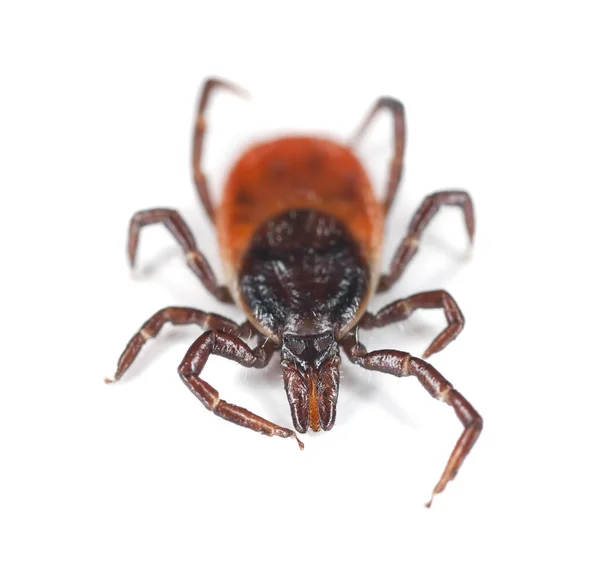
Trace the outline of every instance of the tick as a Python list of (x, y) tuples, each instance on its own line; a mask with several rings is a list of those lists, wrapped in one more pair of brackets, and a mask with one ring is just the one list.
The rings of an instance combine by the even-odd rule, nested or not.
[[(373, 295), (391, 289), (419, 249), (420, 236), (443, 204), (461, 208), (470, 240), (475, 228), (472, 201), (466, 192), (458, 190), (436, 192), (426, 197), (412, 219), (387, 272), (380, 272), (383, 229), (401, 178), (405, 140), (404, 105), (389, 96), (378, 99), (349, 145), (329, 139), (305, 136), (290, 136), (257, 143), (245, 151), (231, 169), (219, 208), (215, 208), (202, 167), (202, 151), (206, 127), (205, 112), (214, 89), (223, 88), (244, 96), (242, 89), (219, 79), (208, 79), (201, 90), (193, 140), (192, 163), (195, 186), (202, 205), (216, 229), (226, 284), (220, 284), (184, 220), (177, 211), (163, 208), (139, 211), (131, 218), (128, 240), (129, 262), (134, 265), (141, 227), (154, 224), (165, 225), (184, 252), (187, 264), (209, 292), (221, 302), (238, 304), (248, 319), (240, 325), (221, 315), (186, 307), (167, 307), (155, 313), (130, 340), (119, 359), (114, 379), (121, 379), (149, 338), (154, 338), (165, 324), (198, 324), (204, 331), (190, 347), (178, 368), (179, 377), (208, 410), (228, 421), (269, 436), (292, 438), (304, 448), (296, 433), (331, 429), (335, 422), (340, 376), (340, 347), (349, 361), (367, 369), (403, 377), (413, 375), (432, 396), (452, 406), (464, 428), (427, 505), (453, 479), (482, 430), (482, 418), (465, 398), (430, 363), (399, 350), (368, 351), (358, 338), (359, 329), (379, 328), (406, 319), (417, 309), (438, 308), (444, 311), (448, 324), (423, 353), (424, 359), (446, 347), (463, 330), (464, 318), (454, 298), (443, 289), (423, 292), (392, 302), (373, 314), (366, 310)], [(243, 408), (222, 400), (217, 390), (201, 374), (210, 355), (222, 356), (249, 368), (265, 368), (276, 352), (280, 354), (284, 385), (295, 431), (271, 422)], [(393, 154), (383, 201), (376, 199), (369, 178), (352, 149), (376, 115), (386, 109), (393, 115)], [(243, 340), (256, 339), (252, 346)]]

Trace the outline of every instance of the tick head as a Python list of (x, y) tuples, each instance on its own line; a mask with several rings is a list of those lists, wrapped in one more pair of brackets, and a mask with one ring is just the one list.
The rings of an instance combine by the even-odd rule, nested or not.
[(281, 349), (283, 376), (294, 425), (298, 432), (305, 433), (309, 428), (314, 431), (331, 429), (335, 421), (339, 382), (339, 347), (332, 331), (319, 334), (309, 335), (284, 334)]

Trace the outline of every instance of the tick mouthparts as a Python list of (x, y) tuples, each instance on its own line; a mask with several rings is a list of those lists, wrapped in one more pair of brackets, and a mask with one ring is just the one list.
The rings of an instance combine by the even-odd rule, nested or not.
[(324, 399), (319, 402), (318, 412), (320, 424), (321, 428), (325, 431), (329, 431), (333, 426), (335, 422), (336, 414), (336, 403), (326, 399)]

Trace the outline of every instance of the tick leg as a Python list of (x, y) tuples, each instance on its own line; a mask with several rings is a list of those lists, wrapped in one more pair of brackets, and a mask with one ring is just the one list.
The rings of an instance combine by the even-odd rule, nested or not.
[[(157, 312), (149, 319), (143, 325), (135, 335), (131, 338), (119, 359), (114, 379), (119, 380), (131, 365), (147, 341), (156, 337), (165, 324), (182, 325), (196, 324), (205, 329), (217, 329), (227, 332), (234, 332), (238, 335), (249, 336), (255, 332), (249, 322), (240, 325), (218, 314), (208, 313), (192, 308), (182, 307), (167, 307)], [(105, 378), (106, 383), (112, 382), (112, 380)]]
[(440, 191), (427, 196), (411, 220), (407, 235), (397, 249), (392, 260), (390, 272), (381, 276), (377, 291), (382, 292), (388, 290), (400, 277), (408, 264), (417, 252), (422, 233), (442, 205), (450, 205), (457, 206), (462, 209), (469, 238), (472, 243), (475, 230), (475, 224), (472, 200), (466, 191)]
[(405, 117), (403, 104), (399, 101), (390, 97), (382, 97), (377, 100), (369, 114), (365, 118), (354, 135), (351, 140), (352, 145), (356, 145), (378, 112), (383, 109), (389, 109), (393, 117), (393, 130), (394, 152), (389, 168), (388, 180), (385, 197), (383, 204), (384, 211), (387, 215), (395, 198), (402, 175), (404, 150), (405, 144)]
[(208, 262), (202, 253), (198, 250), (193, 234), (179, 213), (171, 209), (158, 208), (137, 212), (130, 221), (128, 241), (128, 252), (130, 264), (134, 266), (138, 245), (140, 229), (146, 225), (155, 224), (163, 224), (170, 232), (185, 252), (187, 263), (209, 292), (222, 302), (231, 303), (232, 298), (227, 287), (218, 284), (215, 276)]
[(220, 417), (235, 424), (251, 429), (265, 435), (286, 438), (295, 438), (300, 448), (303, 449), (303, 444), (293, 430), (285, 428), (268, 421), (241, 407), (226, 402), (220, 399), (219, 394), (214, 388), (200, 377), (202, 371), (210, 355), (216, 355), (227, 358), (249, 368), (264, 368), (269, 362), (276, 348), (275, 344), (268, 339), (253, 350), (237, 336), (224, 332), (212, 330), (204, 333), (195, 341), (186, 354), (178, 369), (180, 377), (191, 391), (204, 405), (208, 409)]
[(448, 325), (434, 340), (424, 352), (423, 357), (426, 358), (440, 351), (456, 338), (463, 328), (465, 323), (464, 317), (453, 297), (447, 292), (443, 290), (424, 292), (390, 303), (375, 314), (365, 313), (358, 326), (366, 329), (379, 328), (406, 319), (417, 309), (430, 309), (443, 308), (445, 313)]
[(450, 480), (454, 478), (466, 457), (478, 438), (483, 426), (483, 421), (481, 417), (465, 398), (434, 368), (429, 364), (404, 352), (392, 350), (386, 350), (367, 352), (366, 348), (356, 340), (355, 330), (342, 340), (341, 344), (350, 361), (367, 369), (391, 374), (399, 377), (410, 376), (415, 376), (431, 396), (451, 406), (464, 427), (464, 431), (459, 438), (452, 452), (440, 479), (433, 490), (431, 498), (425, 506), (430, 507), (434, 496), (442, 492)]
[(206, 178), (201, 168), (202, 150), (206, 128), (205, 113), (211, 93), (216, 88), (223, 88), (243, 97), (248, 97), (247, 93), (239, 87), (232, 83), (217, 79), (213, 78), (206, 80), (200, 95), (193, 139), (192, 158), (192, 162), (193, 176), (197, 192), (207, 214), (212, 222), (215, 223), (215, 210), (210, 195)]

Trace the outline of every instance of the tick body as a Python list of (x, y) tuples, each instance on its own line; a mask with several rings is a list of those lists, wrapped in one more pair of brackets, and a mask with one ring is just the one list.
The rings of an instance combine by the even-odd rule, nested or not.
[(302, 323), (307, 334), (318, 334), (322, 328), (334, 331), (338, 340), (360, 319), (377, 278), (383, 225), (383, 214), (380, 204), (376, 201), (367, 176), (359, 161), (348, 147), (328, 140), (304, 137), (274, 140), (256, 145), (245, 153), (233, 168), (226, 186), (222, 205), (217, 216), (217, 227), (221, 252), (231, 292), (256, 329), (280, 345), (285, 332), (293, 333)]
[[(341, 355), (362, 367), (399, 376), (414, 376), (431, 395), (453, 407), (464, 429), (431, 496), (441, 492), (456, 473), (482, 429), (482, 419), (462, 395), (430, 363), (398, 350), (368, 351), (358, 340), (357, 330), (381, 327), (408, 318), (416, 308), (438, 308), (444, 310), (448, 324), (425, 351), (424, 358), (445, 348), (461, 331), (465, 322), (456, 301), (444, 290), (425, 292), (392, 302), (373, 315), (366, 310), (374, 294), (391, 288), (415, 254), (423, 231), (442, 204), (461, 207), (470, 239), (474, 234), (474, 216), (470, 197), (465, 191), (442, 191), (429, 195), (415, 214), (387, 272), (380, 272), (380, 256), (385, 221), (401, 178), (405, 131), (404, 106), (392, 98), (379, 98), (352, 140), (354, 145), (379, 111), (387, 108), (393, 117), (393, 153), (383, 202), (376, 198), (368, 177), (351, 145), (316, 137), (286, 137), (255, 144), (240, 157), (230, 172), (219, 208), (214, 208), (201, 165), (206, 109), (212, 90), (219, 87), (242, 93), (238, 87), (220, 80), (207, 80), (201, 93), (193, 144), (192, 163), (197, 193), (217, 232), (226, 284), (220, 285), (186, 224), (175, 210), (153, 209), (135, 213), (130, 226), (128, 247), (130, 262), (134, 263), (140, 229), (147, 224), (164, 223), (184, 250), (188, 264), (207, 289), (222, 302), (235, 302), (246, 313), (247, 321), (239, 325), (220, 315), (182, 307), (167, 307), (153, 315), (130, 341), (119, 360), (115, 380), (125, 373), (147, 340), (156, 336), (164, 324), (199, 324), (205, 331), (191, 346), (177, 370), (184, 383), (208, 409), (224, 419), (267, 435), (294, 439), (303, 447), (295, 432), (221, 399), (216, 389), (200, 376), (210, 354), (225, 357), (248, 367), (264, 368), (276, 352), (280, 353), (283, 379), (296, 432), (330, 430), (335, 422)], [(249, 346), (243, 339), (254, 336), (258, 342)]]

